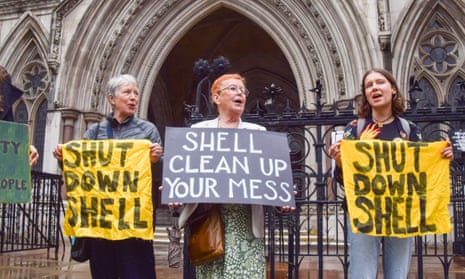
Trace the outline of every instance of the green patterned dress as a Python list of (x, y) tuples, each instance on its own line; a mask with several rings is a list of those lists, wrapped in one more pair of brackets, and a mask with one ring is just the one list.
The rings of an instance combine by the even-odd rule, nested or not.
[(251, 218), (251, 207), (247, 205), (227, 204), (222, 206), (221, 212), (224, 222), (225, 230), (225, 253), (224, 258), (219, 259), (209, 263), (196, 267), (196, 279), (238, 279), (242, 278), (253, 279), (261, 279), (266, 278), (266, 264), (264, 254), (264, 249), (265, 243), (264, 239), (259, 239), (255, 238), (252, 231)]

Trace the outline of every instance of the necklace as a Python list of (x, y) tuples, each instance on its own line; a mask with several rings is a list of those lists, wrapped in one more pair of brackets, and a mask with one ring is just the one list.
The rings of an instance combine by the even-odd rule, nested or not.
[(374, 118), (373, 119), (373, 120), (379, 128), (382, 128), (385, 123), (390, 121), (393, 116), (392, 114), (390, 115), (386, 118), (383, 120), (378, 120)]

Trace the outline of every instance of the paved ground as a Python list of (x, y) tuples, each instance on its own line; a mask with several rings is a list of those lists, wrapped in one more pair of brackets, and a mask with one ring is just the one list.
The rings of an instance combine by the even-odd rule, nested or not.
[[(80, 263), (69, 259), (69, 246), (66, 246), (64, 252), (59, 250), (59, 260), (52, 259), (54, 253), (54, 249), (49, 257), (46, 250), (35, 250), (20, 252), (13, 252), (0, 254), (0, 279), (37, 279), (41, 278), (66, 279), (89, 279), (90, 277), (88, 262)], [(163, 279), (182, 278), (182, 268), (169, 268), (167, 261), (167, 252), (162, 251), (156, 253), (157, 269), (157, 277)], [(161, 248), (166, 251), (165, 245)]]
[[(78, 263), (69, 259), (69, 247), (67, 246), (64, 251), (59, 251), (59, 259), (52, 259), (47, 254), (47, 250), (37, 250), (22, 252), (13, 252), (0, 254), (0, 279), (37, 279), (41, 278), (64, 279), (89, 279), (90, 275), (87, 263)], [(167, 264), (167, 243), (157, 243), (155, 248), (157, 265), (157, 277), (160, 279), (177, 279), (182, 278), (182, 268), (169, 268)], [(332, 257), (324, 261), (324, 278), (333, 279), (344, 279), (342, 267), (336, 258)], [(439, 260), (434, 258), (428, 258), (424, 264), (424, 279), (433, 279), (446, 278), (442, 271)], [(318, 278), (318, 265), (317, 258), (305, 258), (302, 263), (299, 273), (299, 279), (310, 278)], [(447, 278), (455, 279), (465, 279), (465, 260), (460, 259), (452, 262), (449, 274)], [(275, 275), (275, 279), (287, 278), (287, 263), (277, 263)], [(412, 263), (410, 279), (416, 279), (416, 262), (414, 257)], [(379, 279), (383, 276), (378, 276)]]

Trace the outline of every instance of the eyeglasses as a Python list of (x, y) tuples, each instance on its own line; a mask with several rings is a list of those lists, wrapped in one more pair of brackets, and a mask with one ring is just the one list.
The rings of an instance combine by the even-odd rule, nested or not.
[(249, 91), (248, 89), (243, 87), (239, 87), (235, 85), (230, 85), (228, 86), (220, 89), (219, 92), (223, 91), (224, 90), (228, 90), (226, 91), (230, 94), (239, 94), (237, 93), (243, 94), (247, 97), (249, 95)]

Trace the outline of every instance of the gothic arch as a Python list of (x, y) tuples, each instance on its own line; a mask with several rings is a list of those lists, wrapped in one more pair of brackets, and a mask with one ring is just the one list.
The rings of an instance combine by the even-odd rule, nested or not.
[[(64, 57), (67, 62), (59, 83), (59, 91), (68, 92), (58, 97), (58, 102), (67, 107), (74, 103), (80, 111), (95, 111), (97, 105), (102, 105), (107, 112), (109, 108), (102, 96), (106, 80), (115, 73), (124, 72), (135, 74), (138, 78), (143, 92), (148, 92), (153, 88), (157, 74), (169, 52), (189, 29), (205, 16), (220, 8), (228, 8), (245, 16), (256, 23), (271, 36), (287, 58), (294, 75), (301, 100), (308, 104), (306, 97), (309, 89), (313, 88), (316, 79), (321, 79), (331, 100), (339, 98), (338, 93), (344, 95), (348, 87), (350, 92), (357, 88), (361, 69), (366, 69), (378, 61), (372, 51), (374, 42), (367, 42), (366, 33), (361, 22), (357, 22), (354, 4), (349, 3), (329, 2), (314, 4), (301, 2), (295, 3), (273, 2), (251, 2), (246, 0), (224, 1), (197, 1), (193, 2), (179, 1), (164, 1), (134, 2), (126, 5), (119, 1), (117, 5), (104, 1), (93, 2), (89, 5)], [(147, 93), (143, 93), (139, 114), (146, 116), (150, 97)], [(303, 24), (303, 18), (313, 23), (309, 25)], [(298, 5), (301, 7), (291, 7), (285, 5)], [(93, 26), (99, 26), (97, 31)], [(357, 57), (362, 59), (351, 59)]]
[[(37, 19), (29, 13), (25, 13), (17, 25), (11, 31), (7, 36), (6, 42), (0, 49), (0, 53), (4, 54), (0, 59), (0, 61), (6, 61), (5, 64), (12, 74), (13, 83), (22, 89), (24, 93), (22, 98), (27, 109), (27, 114), (30, 124), (35, 124), (33, 121), (36, 111), (35, 107), (40, 105), (43, 99), (47, 99), (48, 92), (50, 85), (50, 72), (46, 63), (48, 39), (45, 29)], [(41, 82), (40, 86), (30, 85), (28, 76), (35, 75), (37, 71), (40, 71), (41, 78)]]
[(382, 58), (378, 51), (379, 47), (375, 39), (367, 35), (371, 32), (367, 29), (367, 25), (359, 14), (363, 9), (358, 6), (358, 1), (308, 1), (307, 5), (310, 12), (311, 20), (320, 27), (312, 29), (309, 33), (319, 32), (321, 36), (325, 37), (315, 44), (319, 45), (324, 42), (328, 50), (321, 55), (332, 56), (332, 60), (328, 58), (323, 61), (333, 63), (332, 67), (328, 67), (325, 73), (328, 77), (326, 82), (333, 82), (337, 86), (328, 88), (327, 101), (332, 102), (339, 99), (352, 98), (359, 94), (359, 83), (364, 72), (374, 67), (378, 67), (382, 66)]
[[(0, 57), (0, 61), (7, 61), (5, 63), (13, 74), (12, 76), (13, 82), (19, 86), (24, 91), (23, 98), (26, 102), (26, 106), (30, 109), (34, 106), (34, 102), (42, 95), (47, 96), (50, 85), (50, 72), (46, 60), (48, 49), (47, 47), (48, 43), (47, 35), (44, 28), (37, 19), (27, 12), (22, 18), (18, 25), (8, 34), (5, 45), (3, 45), (0, 51), (4, 56)], [(42, 82), (40, 87), (31, 88), (29, 84), (28, 75), (35, 74), (30, 71), (41, 71)], [(29, 111), (29, 117), (33, 119), (34, 111)]]
[(0, 55), (1, 53), (0, 61), (6, 61), (9, 69), (21, 67), (22, 63), (29, 61), (34, 56), (38, 53), (43, 61), (46, 61), (48, 50), (48, 36), (43, 25), (30, 13), (25, 13), (19, 22), (7, 35), (5, 40), (5, 44), (0, 47)]
[[(46, 61), (48, 50), (48, 35), (39, 20), (30, 13), (25, 13), (16, 25), (7, 36), (5, 43), (0, 49), (1, 54), (0, 61), (6, 61), (5, 63), (12, 74), (13, 83), (20, 87), (24, 93), (21, 98), (14, 107), (15, 117), (19, 122), (28, 123), (30, 127), (31, 142), (35, 145), (39, 152), (39, 154), (43, 154), (45, 142), (45, 135), (47, 103), (48, 95), (50, 87), (50, 72)], [(41, 170), (44, 158), (41, 156), (38, 165), (35, 166), (35, 170)]]
[[(421, 77), (428, 76), (428, 80), (437, 91), (438, 99), (443, 99), (452, 81), (450, 77), (453, 72), (465, 66), (464, 60), (465, 48), (465, 25), (457, 18), (462, 18), (465, 5), (464, 1), (446, 0), (438, 0), (423, 2), (413, 1), (404, 14), (402, 14), (393, 34), (393, 62), (402, 61), (402, 64), (395, 63), (393, 69), (394, 74), (398, 77), (400, 85), (406, 92), (408, 89), (410, 76)], [(441, 34), (448, 37), (452, 36), (456, 39), (457, 49), (452, 51), (458, 51), (457, 60), (457, 65), (446, 74), (429, 70), (425, 68), (425, 63), (421, 58), (419, 54), (427, 39), (435, 34)]]
[[(435, 106), (439, 106), (444, 101), (440, 93), (441, 89), (433, 77), (424, 72), (420, 72), (415, 78), (419, 82), (420, 88), (423, 90), (418, 92), (413, 92), (411, 97), (419, 100), (418, 107), (428, 107), (430, 104)], [(406, 91), (403, 91), (405, 98), (410, 98), (409, 93), (407, 88)]]
[[(448, 104), (453, 105), (457, 105), (459, 101), (460, 102), (464, 102), (465, 100), (465, 95), (464, 97), (462, 88), (465, 89), (465, 68), (462, 68), (450, 77), (450, 82), (448, 88), (446, 88), (446, 94), (444, 99), (448, 101)], [(462, 82), (462, 84), (458, 84), (458, 82)]]

